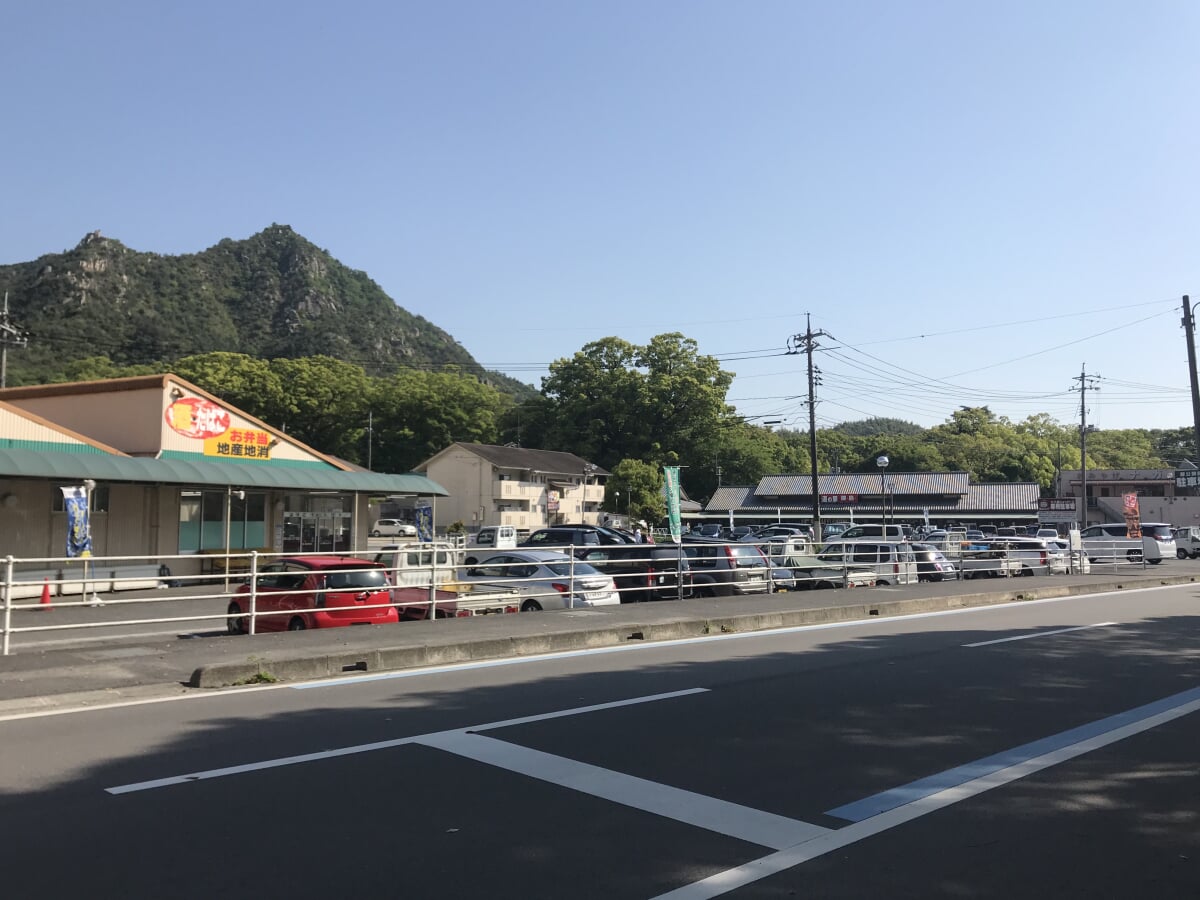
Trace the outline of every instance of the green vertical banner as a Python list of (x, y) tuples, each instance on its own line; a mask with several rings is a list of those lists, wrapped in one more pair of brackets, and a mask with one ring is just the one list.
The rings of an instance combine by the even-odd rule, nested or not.
[(680, 466), (664, 466), (665, 492), (670, 533), (673, 542), (679, 543), (681, 539), (680, 492), (679, 476)]

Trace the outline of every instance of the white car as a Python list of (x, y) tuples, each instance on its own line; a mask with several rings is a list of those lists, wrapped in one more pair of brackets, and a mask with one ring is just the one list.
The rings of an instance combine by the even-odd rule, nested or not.
[(398, 536), (413, 537), (417, 536), (417, 530), (415, 526), (397, 519), (381, 519), (375, 521), (369, 533), (371, 537), (390, 536)]
[(988, 543), (992, 548), (1003, 550), (1009, 558), (1020, 562), (1020, 570), (1013, 574), (1029, 576), (1040, 574), (1067, 574), (1069, 570), (1069, 561), (1059, 548), (1044, 539), (1012, 537), (998, 537)]
[(518, 589), (522, 595), (521, 611), (620, 605), (620, 597), (613, 578), (590, 565), (559, 551), (517, 548), (478, 555), (477, 561), (465, 567), (458, 581), (464, 584), (482, 584), (501, 589)]

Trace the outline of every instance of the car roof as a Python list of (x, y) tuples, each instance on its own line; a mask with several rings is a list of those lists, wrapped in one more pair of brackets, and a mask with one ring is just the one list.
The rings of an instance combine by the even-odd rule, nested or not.
[(568, 562), (572, 560), (571, 556), (558, 550), (514, 548), (503, 550), (498, 550), (490, 552), (486, 555), (476, 557), (477, 561), (476, 565), (501, 556), (512, 556), (519, 557), (531, 562), (557, 562), (561, 561)]
[(381, 564), (372, 560), (368, 560), (355, 557), (343, 556), (300, 556), (298, 557), (287, 557), (278, 561), (295, 563), (307, 568), (316, 569), (351, 568), (359, 567), (370, 568), (384, 568)]

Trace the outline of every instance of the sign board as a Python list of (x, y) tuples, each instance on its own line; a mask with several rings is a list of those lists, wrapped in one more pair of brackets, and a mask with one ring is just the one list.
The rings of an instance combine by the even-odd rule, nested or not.
[(859, 502), (859, 495), (856, 493), (846, 493), (842, 494), (820, 494), (820, 502), (827, 505), (846, 504), (854, 504)]
[(1200, 487), (1200, 469), (1183, 469), (1181, 470), (1175, 470), (1175, 486), (1178, 488), (1189, 488)]
[(1072, 497), (1038, 499), (1038, 522), (1053, 523), (1069, 523), (1078, 521), (1076, 513), (1077, 499)]

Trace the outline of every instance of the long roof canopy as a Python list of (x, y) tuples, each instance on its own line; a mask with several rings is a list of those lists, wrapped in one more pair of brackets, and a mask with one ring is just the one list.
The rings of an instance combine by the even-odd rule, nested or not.
[(188, 459), (135, 457), (97, 452), (59, 452), (9, 448), (0, 448), (0, 476), (78, 481), (87, 478), (99, 481), (223, 486), (274, 489), (316, 490), (448, 496), (448, 491), (436, 482), (420, 474), (391, 474), (362, 471), (345, 471), (330, 467), (294, 466), (274, 466), (230, 461), (212, 462)]

